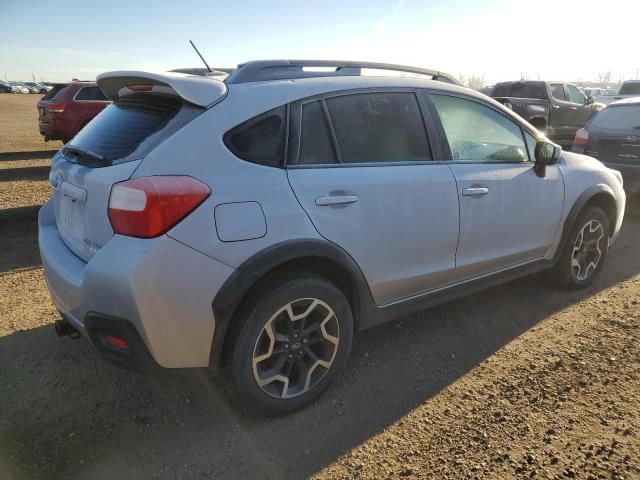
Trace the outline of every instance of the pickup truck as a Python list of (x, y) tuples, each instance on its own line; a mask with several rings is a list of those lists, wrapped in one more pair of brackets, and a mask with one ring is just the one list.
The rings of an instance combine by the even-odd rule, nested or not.
[(560, 82), (534, 81), (512, 81), (497, 83), (491, 94), (494, 99), (516, 112), (540, 131), (559, 144), (570, 147), (573, 143), (576, 131), (585, 126), (592, 117), (605, 107), (602, 103), (596, 103), (592, 97), (587, 97), (576, 85)]

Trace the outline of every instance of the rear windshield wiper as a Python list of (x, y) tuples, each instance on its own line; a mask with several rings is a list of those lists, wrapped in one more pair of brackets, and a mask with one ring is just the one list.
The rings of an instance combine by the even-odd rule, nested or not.
[(76, 147), (72, 146), (65, 146), (63, 150), (65, 152), (75, 153), (77, 156), (88, 157), (99, 162), (105, 162), (105, 157), (94, 152)]

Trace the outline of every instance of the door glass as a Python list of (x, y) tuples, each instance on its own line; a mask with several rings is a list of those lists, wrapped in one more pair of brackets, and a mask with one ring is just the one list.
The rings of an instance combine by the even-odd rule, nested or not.
[(567, 100), (563, 84), (551, 84), (550, 86), (552, 95), (555, 99), (563, 101)]
[(519, 126), (509, 119), (492, 109), (477, 102), (457, 97), (441, 95), (433, 95), (433, 100), (447, 136), (454, 160), (475, 162), (482, 161), (494, 161), (519, 162), (528, 160), (527, 152), (522, 132)]
[(324, 110), (321, 101), (314, 101), (303, 106), (302, 111), (302, 126), (299, 158), (298, 163), (302, 165), (317, 164), (326, 164), (337, 163), (337, 160), (329, 128)]
[(424, 161), (432, 159), (424, 123), (416, 96), (412, 93), (388, 93), (356, 94), (330, 98), (326, 102), (335, 131), (341, 157), (342, 163), (387, 162)]
[(570, 102), (574, 103), (581, 104), (581, 105), (585, 103), (585, 97), (583, 93), (575, 86), (571, 85), (567, 85), (567, 88)]

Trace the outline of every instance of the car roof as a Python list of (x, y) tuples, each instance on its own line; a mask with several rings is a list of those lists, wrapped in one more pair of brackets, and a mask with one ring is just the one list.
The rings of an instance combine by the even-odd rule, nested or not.
[(640, 79), (635, 79), (633, 80), (627, 80), (623, 82), (623, 84), (632, 83), (640, 83)]
[(640, 96), (635, 96), (637, 97), (633, 97), (615, 101), (609, 104), (608, 108), (614, 106), (618, 106), (633, 105), (640, 104)]

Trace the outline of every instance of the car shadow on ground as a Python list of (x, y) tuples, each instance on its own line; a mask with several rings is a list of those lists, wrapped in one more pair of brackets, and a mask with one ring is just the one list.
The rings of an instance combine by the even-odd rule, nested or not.
[(398, 420), (548, 316), (640, 273), (640, 217), (628, 217), (619, 241), (611, 251), (602, 275), (591, 288), (576, 292), (559, 291), (549, 285), (540, 274), (480, 293), (405, 319), (360, 333), (356, 338), (351, 358), (344, 373), (320, 400), (308, 408), (284, 418), (259, 418), (243, 413), (226, 393), (202, 371), (153, 379), (122, 371), (103, 362), (86, 342), (55, 338), (51, 325), (0, 337), (0, 383), (3, 389), (0, 446), (0, 475), (5, 469), (10, 478), (189, 478), (208, 476), (226, 478), (302, 478), (312, 474)]
[(8, 152), (4, 152), (0, 153), (0, 161), (34, 160), (41, 159), (50, 159), (56, 154), (58, 150), (42, 150), (30, 151)]

